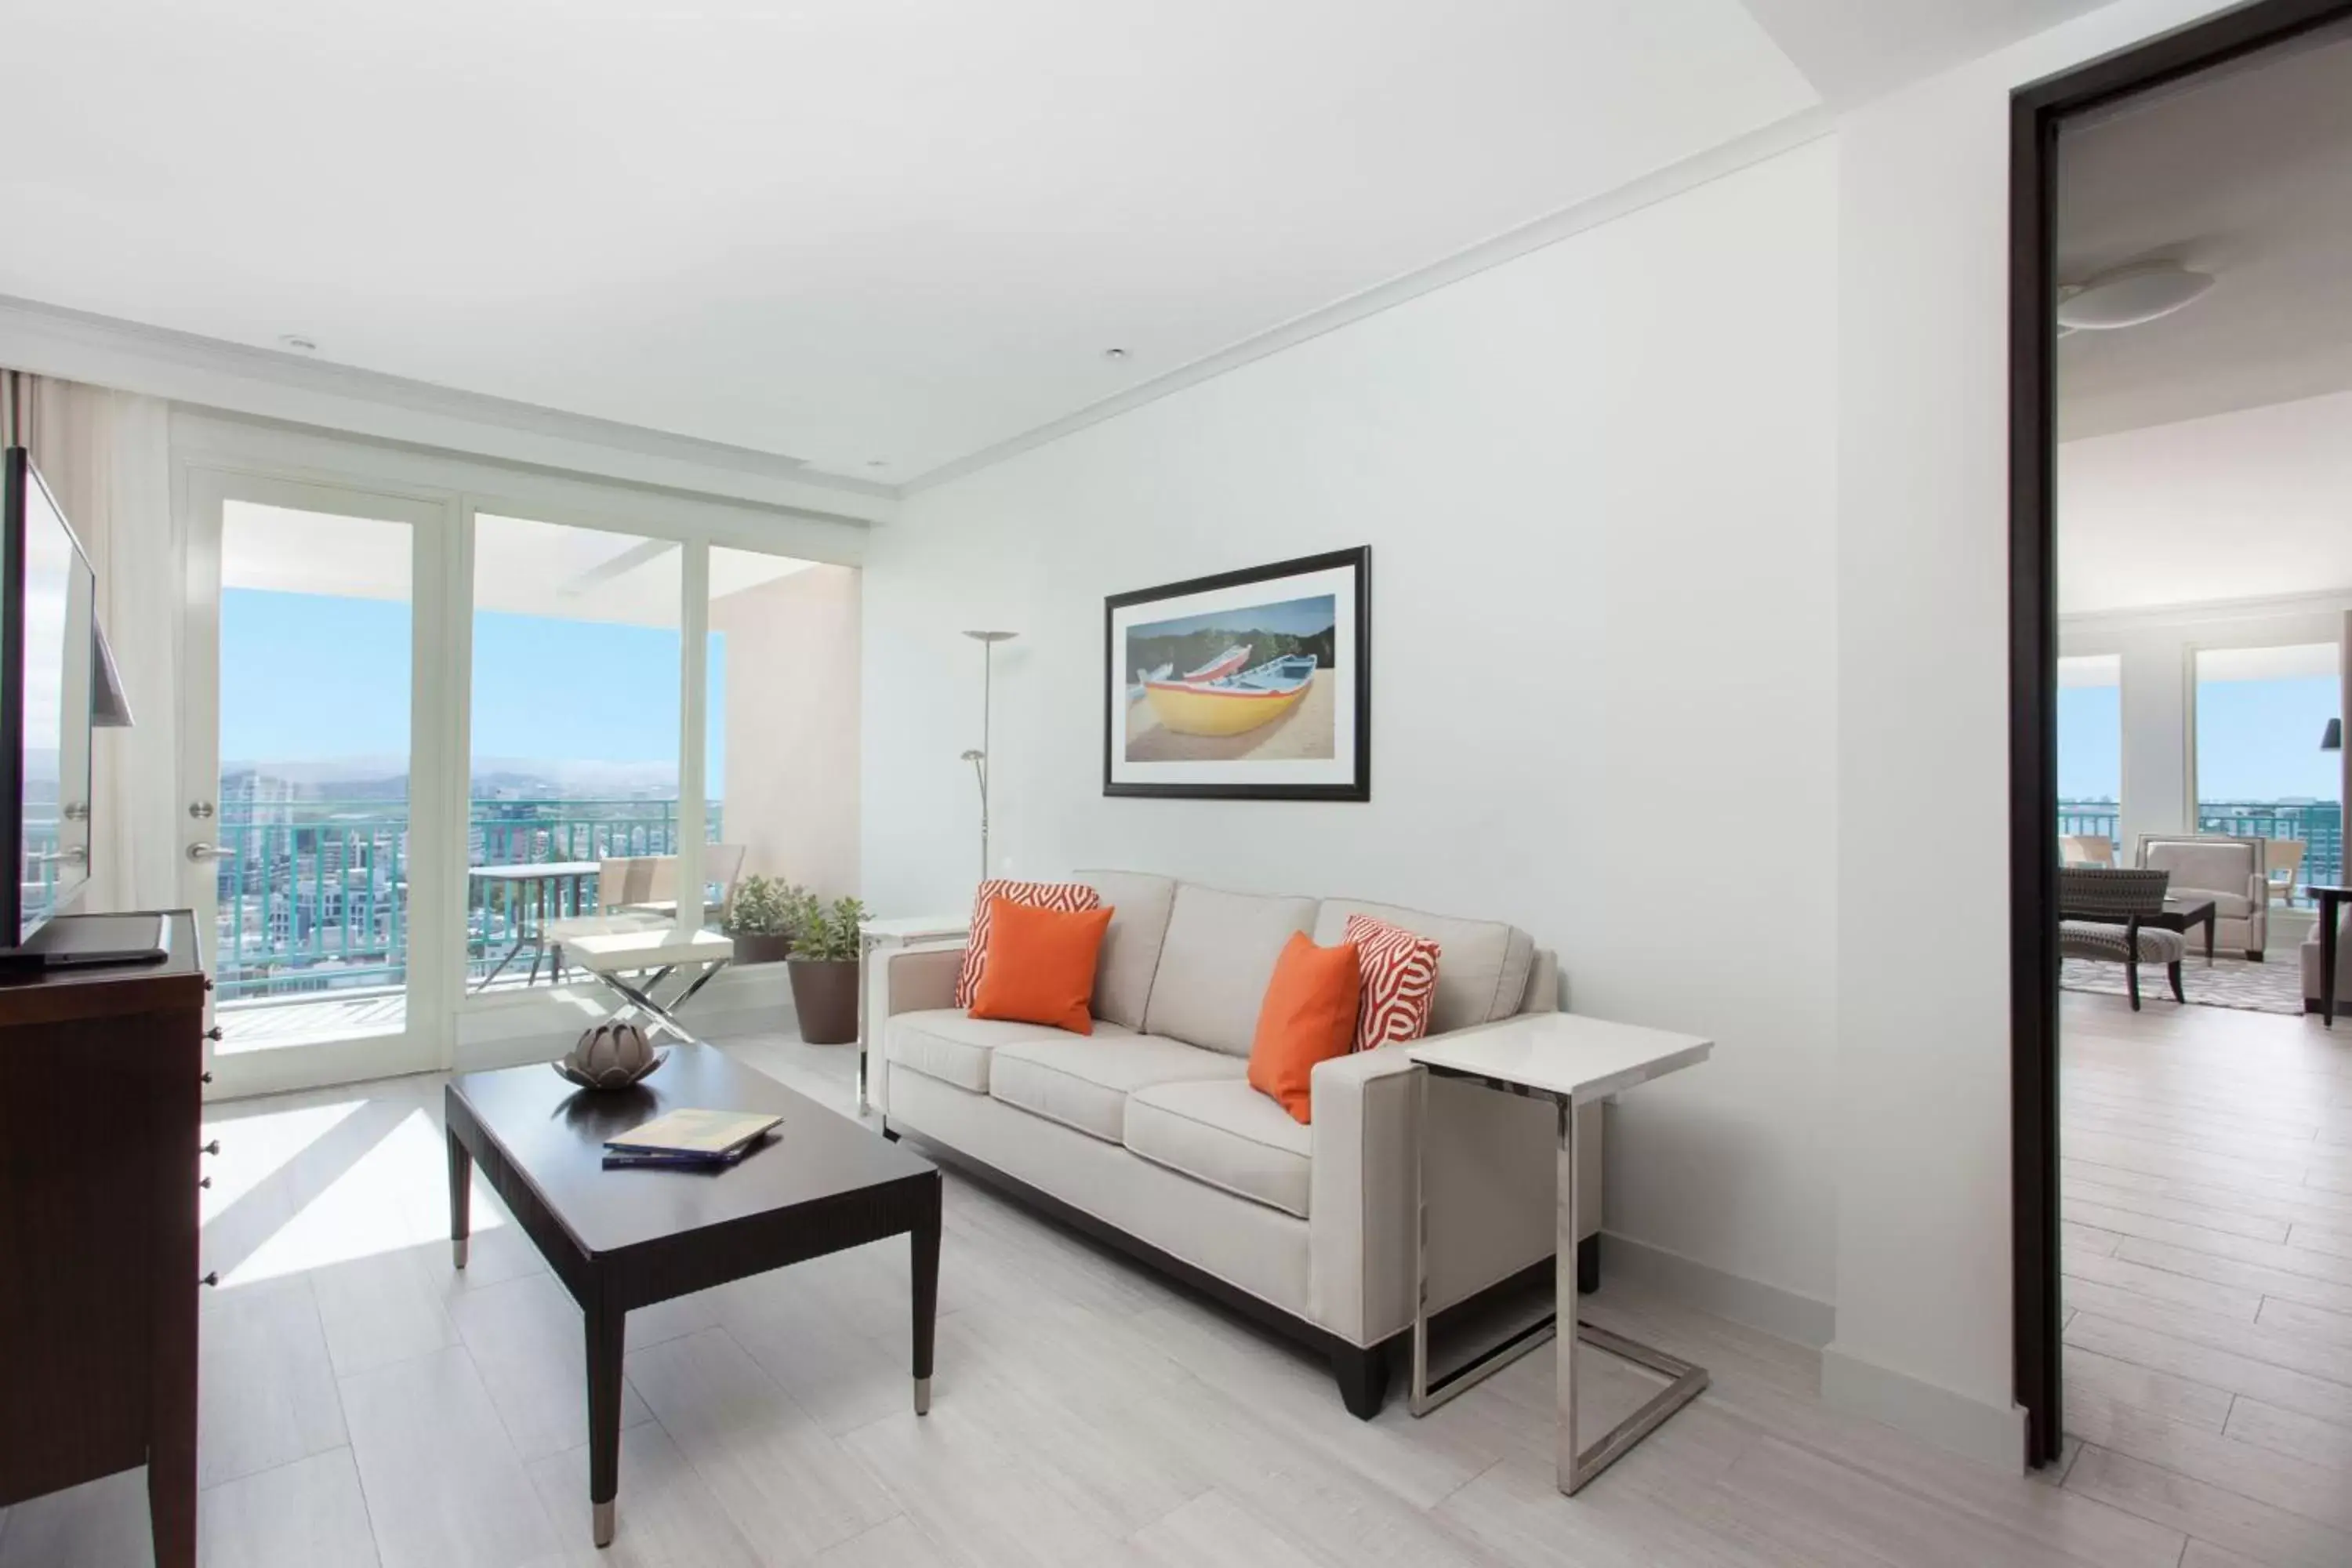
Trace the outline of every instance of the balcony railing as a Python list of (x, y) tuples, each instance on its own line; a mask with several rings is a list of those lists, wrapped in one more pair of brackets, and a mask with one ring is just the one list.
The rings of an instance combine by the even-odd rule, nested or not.
[[(230, 850), (218, 862), (215, 981), (222, 1000), (257, 1000), (320, 991), (403, 986), (409, 963), (409, 819), (405, 800), (227, 801), (221, 808), (217, 839)], [(676, 799), (474, 799), (469, 813), (467, 865), (532, 865), (677, 852)], [(495, 965), (530, 907), (482, 897), (481, 884), (469, 879), (466, 935), (468, 980), (480, 979)], [(593, 901), (594, 877), (553, 883), (552, 914), (573, 913), (577, 900)], [(721, 827), (720, 804), (708, 805), (708, 836), (715, 842)]]
[[(2343, 807), (2335, 802), (2203, 802), (2198, 807), (2198, 832), (2302, 841), (2306, 847), (2295, 885), (2341, 882), (2344, 868)], [(2104, 836), (2116, 842), (2119, 859), (2128, 860), (2133, 847), (2123, 844), (2119, 828), (2120, 807), (2114, 802), (2060, 801), (2058, 831), (2062, 835)]]

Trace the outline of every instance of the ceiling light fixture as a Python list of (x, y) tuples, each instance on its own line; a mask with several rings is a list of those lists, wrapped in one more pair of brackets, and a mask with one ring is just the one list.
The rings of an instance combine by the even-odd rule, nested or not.
[(1129, 358), (1129, 351), (1122, 347), (1110, 347), (1103, 351), (1103, 357), (1111, 361), (1121, 361)]
[(2170, 261), (2156, 261), (2116, 269), (2081, 284), (2062, 287), (2055, 314), (2062, 329), (2104, 331), (2139, 325), (2176, 312), (2203, 295), (2217, 280), (2211, 274), (2197, 271)]
[(301, 334), (284, 334), (278, 341), (286, 348), (299, 353), (314, 353), (318, 345), (314, 340)]
[(870, 468), (881, 468), (888, 466), (888, 459), (882, 458), (871, 458), (866, 460), (866, 466)]

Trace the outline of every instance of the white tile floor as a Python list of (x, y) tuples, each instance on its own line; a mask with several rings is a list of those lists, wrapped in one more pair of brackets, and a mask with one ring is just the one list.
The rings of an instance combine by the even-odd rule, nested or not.
[[(546, 1568), (572, 1564), (883, 1568), (1055, 1563), (1362, 1568), (1381, 1564), (2096, 1564), (2110, 1567), (2346, 1563), (2331, 1497), (2278, 1491), (2330, 1465), (2344, 1476), (2351, 1391), (2320, 1374), (2200, 1342), (2185, 1318), (2163, 1332), (2269, 1391), (2223, 1421), (2241, 1442), (2298, 1450), (2302, 1466), (2190, 1476), (2191, 1439), (2222, 1412), (2191, 1388), (2194, 1367), (2137, 1384), (2142, 1414), (2109, 1419), (2062, 1485), (1982, 1469), (1821, 1405), (1816, 1353), (1609, 1286), (1588, 1315), (1709, 1365), (1712, 1389), (1572, 1502), (1551, 1485), (1551, 1353), (1537, 1352), (1423, 1422), (1396, 1398), (1369, 1425), (1347, 1416), (1321, 1363), (952, 1174), (948, 1182), (935, 1405), (921, 1421), (907, 1406), (907, 1248), (885, 1243), (723, 1288), (632, 1321), (618, 1539), (601, 1553), (589, 1544), (579, 1318), (491, 1196), (478, 1188), (471, 1267), (449, 1268), (437, 1081), (411, 1079), (219, 1108), (211, 1123), (225, 1147), (206, 1215), (206, 1259), (226, 1277), (204, 1310), (202, 1549), (207, 1568)], [(147, 1562), (142, 1479), (136, 1471), (0, 1514), (0, 1568), (126, 1568)], [(730, 1051), (846, 1113), (850, 1054), (771, 1037), (722, 1042)], [(1635, 1373), (1584, 1351), (1589, 1437), (1648, 1392)], [(2331, 1311), (2297, 1292), (2282, 1303)]]

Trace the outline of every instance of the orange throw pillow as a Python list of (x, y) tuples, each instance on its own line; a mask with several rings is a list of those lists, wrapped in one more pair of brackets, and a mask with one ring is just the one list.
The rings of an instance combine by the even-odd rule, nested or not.
[(971, 930), (953, 996), (954, 1005), (967, 1010), (972, 1007), (990, 948), (992, 908), (998, 900), (1058, 910), (1093, 910), (1100, 906), (1097, 891), (1087, 884), (1031, 882), (992, 879), (982, 881), (976, 891)]
[(1090, 1004), (1100, 945), (1114, 910), (1107, 908), (1064, 912), (999, 898), (989, 905), (990, 948), (969, 1011), (969, 1016), (1043, 1024), (1082, 1035), (1092, 1034)]
[(1317, 946), (1305, 933), (1294, 933), (1280, 957), (1263, 1002), (1248, 1063), (1247, 1081), (1255, 1089), (1275, 1099), (1297, 1123), (1311, 1124), (1311, 1072), (1317, 1062), (1348, 1054), (1354, 1040), (1361, 987), (1359, 954), (1352, 942), (1328, 948)]

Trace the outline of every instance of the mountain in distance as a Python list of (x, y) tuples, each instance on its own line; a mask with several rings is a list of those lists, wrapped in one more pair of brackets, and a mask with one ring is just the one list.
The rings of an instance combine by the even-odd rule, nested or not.
[[(674, 798), (677, 788), (677, 766), (670, 762), (562, 761), (510, 758), (478, 759), (469, 783), (472, 798)], [(282, 787), (295, 798), (402, 799), (408, 794), (409, 768), (405, 757), (379, 755), (284, 762), (226, 761), (222, 765), (223, 794), (233, 798), (262, 782)]]

